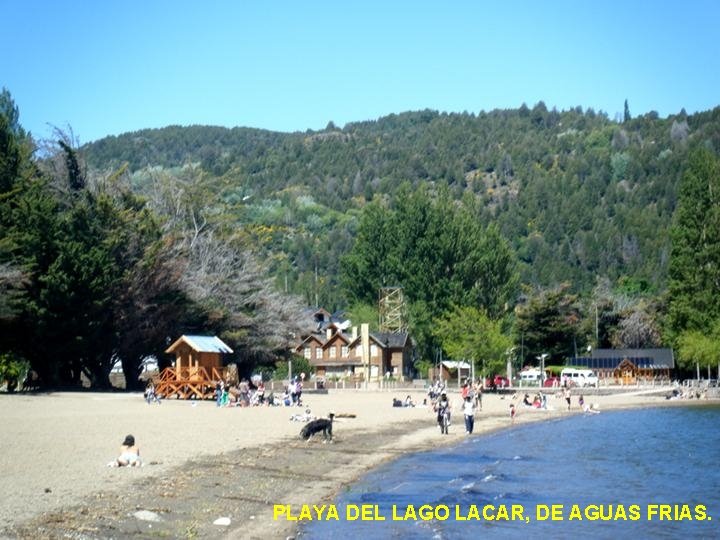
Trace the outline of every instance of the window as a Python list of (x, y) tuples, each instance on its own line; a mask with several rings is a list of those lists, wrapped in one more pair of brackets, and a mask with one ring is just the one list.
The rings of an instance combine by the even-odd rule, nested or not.
[(362, 356), (362, 347), (363, 346), (359, 345), (356, 348), (356, 356), (361, 358)]
[(309, 347), (305, 347), (304, 350), (304, 358), (309, 359), (311, 359), (311, 348)]
[(349, 356), (349, 350), (348, 346), (342, 346), (341, 351), (341, 357), (346, 358)]
[(336, 352), (337, 354), (336, 348), (335, 346), (331, 346), (329, 349), (329, 357), (332, 358), (336, 358)]
[(376, 344), (372, 344), (370, 348), (370, 355), (373, 357), (377, 357), (378, 355), (378, 348)]
[(315, 358), (317, 359), (321, 359), (323, 355), (322, 354), (322, 348), (320, 347), (316, 347), (315, 350)]

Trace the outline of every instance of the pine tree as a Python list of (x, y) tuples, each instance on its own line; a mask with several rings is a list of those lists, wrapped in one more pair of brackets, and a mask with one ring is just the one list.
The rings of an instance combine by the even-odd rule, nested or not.
[(672, 248), (669, 269), (670, 280), (668, 295), (668, 329), (672, 338), (687, 330), (707, 331), (720, 314), (720, 160), (708, 149), (699, 149), (691, 155), (688, 167), (681, 181), (678, 203), (671, 232)]
[(626, 99), (624, 103), (624, 108), (623, 123), (627, 123), (631, 120), (631, 116), (627, 99)]

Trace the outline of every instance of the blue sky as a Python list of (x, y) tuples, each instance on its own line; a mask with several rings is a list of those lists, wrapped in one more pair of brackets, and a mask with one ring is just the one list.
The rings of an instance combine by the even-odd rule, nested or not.
[(337, 125), (423, 108), (452, 112), (515, 108), (543, 100), (549, 108), (591, 107), (616, 117), (627, 98), (633, 117), (654, 110), (664, 117), (685, 108), (688, 113), (720, 106), (720, 2), (715, 0), (593, 1), (391, 1), (184, 1), (0, 0), (0, 85), (10, 91), (20, 109), (20, 123), (37, 138), (50, 135), (49, 125), (71, 128), (82, 144), (112, 134), (174, 124), (200, 124), (253, 127), (283, 131), (322, 129), (331, 120)]

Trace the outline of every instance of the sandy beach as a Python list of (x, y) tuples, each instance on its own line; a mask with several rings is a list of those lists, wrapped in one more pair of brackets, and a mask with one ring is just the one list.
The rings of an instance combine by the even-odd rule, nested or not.
[[(320, 417), (330, 412), (357, 417), (336, 419), (333, 444), (323, 444), (321, 436), (307, 443), (297, 437), (303, 423), (290, 421), (290, 416), (304, 411), (296, 407), (217, 408), (214, 403), (170, 400), (148, 406), (140, 393), (67, 393), (0, 395), (0, 416), (3, 420), (3, 439), (0, 472), (5, 488), (0, 496), (0, 535), (4, 538), (125, 538), (129, 537), (206, 538), (285, 538), (293, 534), (296, 523), (273, 519), (273, 504), (299, 505), (326, 502), (366, 470), (396, 456), (459, 441), (466, 436), (461, 415), (459, 393), (451, 392), (455, 416), (449, 436), (442, 436), (428, 408), (392, 408), (392, 397), (403, 398), (409, 393), (418, 404), (426, 395), (421, 391), (393, 391), (331, 390), (328, 394), (304, 395), (305, 406)], [(502, 428), (512, 428), (509, 416), (510, 396), (484, 394), (482, 411), (477, 411), (474, 437)], [(639, 391), (621, 394), (585, 397), (587, 403), (597, 403), (602, 412), (619, 408), (673, 404), (661, 396)], [(575, 391), (570, 412), (561, 398), (549, 396), (549, 411), (530, 410), (518, 405), (515, 425), (581, 413)], [(107, 466), (117, 455), (126, 434), (134, 434), (146, 466), (139, 468), (111, 468)], [(218, 518), (229, 518), (230, 525), (213, 525)]]

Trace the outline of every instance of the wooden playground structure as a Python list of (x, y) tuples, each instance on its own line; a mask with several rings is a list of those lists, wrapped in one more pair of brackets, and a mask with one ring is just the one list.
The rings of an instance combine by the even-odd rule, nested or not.
[(203, 400), (213, 398), (215, 394), (215, 386), (218, 381), (233, 382), (228, 378), (237, 378), (237, 372), (227, 367), (223, 367), (222, 354), (233, 353), (232, 349), (215, 336), (205, 336), (183, 335), (170, 346), (165, 352), (169, 354), (175, 354), (175, 365), (162, 370), (155, 384), (155, 393), (164, 398), (191, 399)]

